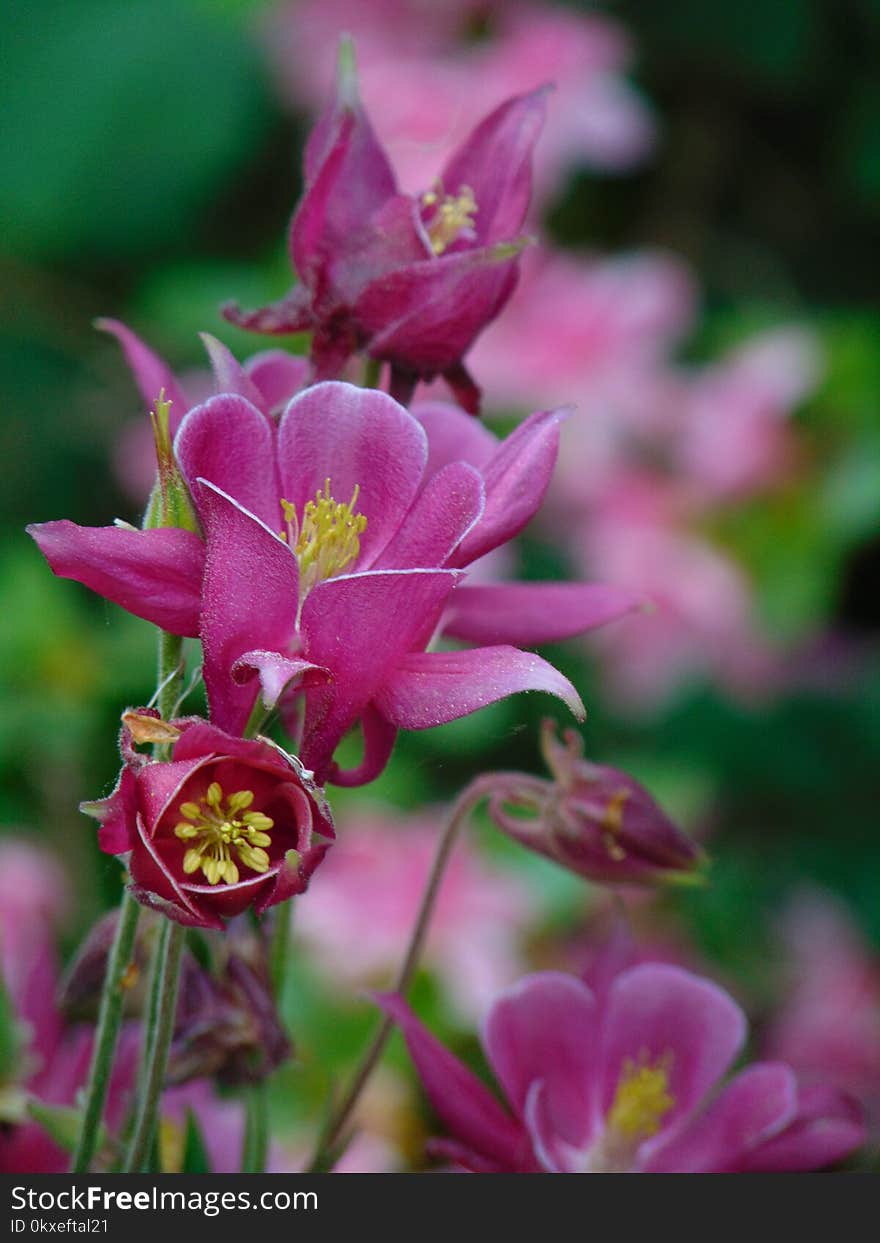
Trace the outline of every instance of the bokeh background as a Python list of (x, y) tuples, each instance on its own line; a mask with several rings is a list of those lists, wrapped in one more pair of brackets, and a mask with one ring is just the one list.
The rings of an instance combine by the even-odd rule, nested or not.
[[(714, 856), (709, 887), (626, 904), (643, 944), (714, 975), (745, 1003), (753, 1020), (753, 1047), (820, 1064), (875, 1107), (880, 1094), (880, 683), (880, 311), (876, 296), (880, 229), (880, 5), (874, 0), (747, 0), (709, 8), (695, 0), (596, 4), (306, 0), (7, 0), (0, 17), (0, 268), (0, 453), (3, 548), (0, 560), (0, 808), (4, 837), (45, 849), (62, 863), (67, 897), (52, 919), (62, 961), (119, 891), (119, 864), (98, 854), (93, 829), (75, 808), (113, 782), (118, 713), (152, 695), (155, 641), (149, 627), (51, 574), (23, 532), (25, 522), (64, 517), (91, 524), (137, 519), (149, 449), (140, 402), (116, 344), (90, 326), (100, 314), (123, 318), (198, 386), (204, 329), (243, 355), (263, 347), (219, 319), (221, 300), (257, 304), (290, 284), (283, 234), (299, 189), (299, 150), (332, 74), (338, 31), (354, 31), (366, 98), (410, 188), (424, 187), (450, 136), (507, 93), (557, 78), (538, 183), (533, 249), (516, 302), (473, 352), (490, 420), (502, 431), (537, 405), (576, 402), (546, 513), (522, 538), (514, 571), (530, 578), (584, 575), (644, 588), (656, 598), (656, 613), (545, 653), (577, 682), (590, 711), (584, 735), (589, 755), (635, 773)], [(523, 696), (431, 733), (404, 737), (379, 783), (334, 798), (342, 843), (295, 918), (294, 971), (283, 1003), (299, 1056), (278, 1075), (272, 1111), (289, 1164), (306, 1148), (333, 1081), (351, 1064), (373, 1019), (362, 989), (389, 977), (445, 804), (475, 772), (502, 766), (538, 771), (537, 726), (549, 703)], [(607, 897), (508, 845), (483, 825), (462, 852), (415, 999), (418, 1010), (479, 1066), (474, 1025), (492, 990), (533, 965), (583, 966), (610, 913)], [(364, 1108), (359, 1169), (417, 1165), (429, 1117), (396, 1045)]]

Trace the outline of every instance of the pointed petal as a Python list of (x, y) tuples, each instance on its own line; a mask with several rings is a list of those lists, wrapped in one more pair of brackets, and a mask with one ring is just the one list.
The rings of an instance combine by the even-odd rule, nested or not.
[(497, 646), (460, 651), (412, 652), (403, 658), (376, 696), (377, 708), (394, 724), (401, 728), (416, 729), (428, 728), (457, 719), (514, 693), (537, 690), (552, 694), (563, 700), (578, 719), (583, 719), (585, 712), (578, 693), (568, 679), (540, 657), (508, 646)]
[(513, 238), (520, 232), (528, 208), (532, 186), (532, 153), (545, 119), (547, 86), (527, 94), (507, 100), (482, 121), (449, 160), (441, 175), (441, 184), (446, 194), (458, 194), (465, 185), (472, 189), (477, 205), (474, 227), (479, 243), (484, 245)]
[(269, 419), (247, 400), (234, 394), (223, 394), (211, 398), (191, 411), (182, 424), (175, 441), (175, 454), (198, 509), (200, 493), (195, 480), (205, 479), (275, 530), (280, 526), (282, 515), (279, 500), (279, 485), (275, 465), (274, 429)]
[(648, 1157), (672, 1125), (694, 1109), (730, 1066), (746, 1036), (746, 1017), (731, 997), (714, 984), (679, 968), (653, 962), (628, 969), (619, 976), (610, 989), (603, 1038), (602, 1068), (603, 1078), (601, 1108), (604, 1114), (610, 1109), (627, 1059), (637, 1064), (641, 1056), (654, 1061), (665, 1058), (670, 1062), (669, 1091), (675, 1103), (663, 1120), (659, 1136), (642, 1146)]
[(272, 414), (281, 410), (309, 382), (310, 366), (307, 358), (278, 349), (261, 352), (249, 358), (244, 365), (245, 372), (259, 391), (262, 398), (260, 408)]
[(458, 545), (482, 514), (484, 503), (483, 481), (479, 473), (465, 462), (453, 462), (433, 477), (421, 492), (395, 535), (375, 563), (376, 568), (391, 568), (442, 567)]
[(452, 597), (443, 624), (444, 634), (476, 643), (505, 643), (526, 646), (558, 641), (596, 628), (618, 619), (635, 610), (643, 603), (642, 597), (626, 589), (597, 584), (529, 583), (458, 586)]
[(522, 530), (540, 506), (549, 485), (559, 449), (559, 425), (566, 413), (558, 410), (534, 413), (500, 444), (496, 453), (483, 469), (487, 500), (483, 518), (463, 543), (455, 559), (457, 565), (465, 565), (511, 539)]
[(537, 1081), (544, 1081), (546, 1115), (552, 1122), (552, 1130), (567, 1143), (581, 1147), (591, 1139), (595, 1124), (595, 1106), (598, 1093), (598, 1055), (599, 1029), (595, 999), (588, 987), (574, 976), (548, 971), (529, 976), (500, 995), (488, 1014), (483, 1033), (484, 1051), (512, 1105), (523, 1117), (530, 1086)]
[(311, 330), (314, 323), (311, 306), (311, 294), (303, 284), (297, 284), (285, 296), (277, 301), (250, 311), (243, 310), (236, 302), (226, 302), (220, 309), (224, 319), (240, 328), (268, 335), (283, 335)]
[(174, 528), (138, 530), (125, 526), (98, 528), (81, 527), (67, 520), (30, 525), (27, 530), (37, 543), (56, 575), (75, 580), (134, 614), (173, 634), (191, 636), (198, 635), (204, 553), (202, 541), (192, 532)]
[(103, 318), (95, 321), (96, 327), (114, 336), (122, 347), (125, 357), (144, 402), (147, 411), (152, 410), (161, 391), (164, 390), (165, 399), (171, 403), (169, 419), (172, 435), (191, 406), (170, 367), (124, 324), (112, 318)]
[(500, 312), (516, 285), (518, 271), (516, 246), (503, 248), (471, 250), (411, 263), (384, 274), (367, 284), (354, 305), (353, 316), (367, 338), (371, 357), (388, 360), (427, 378), (456, 366), (483, 328)]
[(295, 629), (298, 594), (298, 567), (290, 548), (256, 518), (213, 485), (203, 480), (196, 488), (207, 539), (201, 632), (204, 654), (204, 678), (214, 725), (233, 734), (242, 732), (256, 697), (255, 684), (241, 685), (233, 679), (233, 668), (241, 656), (256, 649), (285, 653)]
[(209, 357), (214, 377), (215, 391), (219, 394), (229, 393), (239, 395), (263, 413), (268, 413), (262, 403), (262, 395), (251, 379), (226, 346), (210, 334), (200, 333), (201, 338)]
[(418, 421), (386, 394), (339, 382), (328, 382), (311, 386), (291, 402), (280, 423), (278, 434), (278, 455), (282, 496), (302, 514), (304, 505), (315, 497), (329, 476), (333, 498), (340, 503), (348, 502), (358, 486), (357, 510), (367, 518), (367, 527), (360, 539), (360, 554), (355, 564), (359, 570), (369, 567), (397, 530), (419, 489), (427, 453), (426, 437)]
[(797, 1106), (797, 1086), (793, 1072), (786, 1065), (766, 1063), (751, 1065), (733, 1079), (703, 1113), (655, 1150), (645, 1167), (647, 1172), (690, 1173), (737, 1171), (747, 1155), (785, 1128), (794, 1117)]
[(428, 1098), (444, 1125), (469, 1148), (498, 1164), (502, 1169), (515, 1170), (519, 1167), (522, 1145), (520, 1128), (478, 1078), (443, 1046), (414, 1015), (402, 998), (392, 993), (375, 997), (385, 1013), (399, 1025)]
[(326, 580), (309, 593), (302, 607), (301, 624), (305, 658), (331, 671), (333, 684), (306, 691), (306, 720), (301, 754), (304, 762), (323, 781), (335, 747), (407, 652), (428, 641), (456, 579), (455, 573), (444, 570), (375, 571)]

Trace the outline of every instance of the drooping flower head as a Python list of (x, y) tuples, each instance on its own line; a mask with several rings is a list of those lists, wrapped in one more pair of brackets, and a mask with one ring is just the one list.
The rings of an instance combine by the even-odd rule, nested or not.
[(126, 856), (132, 891), (139, 901), (182, 924), (223, 929), (224, 921), (252, 907), (257, 913), (304, 890), (329, 844), (315, 839), (333, 837), (332, 821), (320, 791), (299, 762), (265, 740), (243, 740), (228, 735), (196, 717), (159, 725), (164, 738), (170, 729), (176, 735), (170, 761), (152, 761), (135, 750), (134, 739), (149, 740), (154, 715), (145, 710), (125, 715), (122, 733), (123, 769), (111, 796), (81, 807), (100, 822), (99, 845), (108, 853)]
[[(584, 710), (572, 684), (541, 658), (516, 646), (558, 640), (622, 616), (640, 603), (636, 593), (582, 583), (468, 585), (465, 568), (515, 536), (540, 506), (555, 462), (562, 412), (538, 412), (502, 442), (455, 407), (434, 404), (412, 413), (385, 394), (331, 381), (311, 387), (292, 400), (278, 424), (239, 394), (219, 395), (188, 414), (177, 435), (174, 452), (193, 499), (201, 533), (180, 529), (82, 528), (63, 520), (29, 528), (56, 573), (76, 579), (169, 632), (201, 637), (211, 721), (229, 733), (242, 733), (259, 695), (267, 711), (281, 703), (288, 726), (301, 741), (298, 754), (318, 779), (357, 784), (374, 779), (388, 761), (398, 728), (422, 729), (450, 721), (517, 691), (540, 690), (560, 696), (578, 716)], [(332, 757), (343, 736), (359, 722), (364, 734), (364, 763), (344, 774)], [(440, 636), (486, 646), (435, 651)]]
[(399, 1022), (429, 1099), (451, 1137), (433, 1144), (436, 1154), (474, 1172), (727, 1172), (813, 1170), (842, 1160), (864, 1142), (864, 1125), (856, 1103), (824, 1084), (802, 1087), (789, 1067), (781, 1063), (754, 1063), (720, 1086), (745, 1039), (746, 1020), (736, 1002), (713, 983), (672, 965), (649, 963), (623, 969), (598, 993), (578, 978), (553, 971), (532, 975), (500, 995), (489, 1011), (481, 1033), (484, 1050), (507, 1099), (506, 1109), (479, 1079), (433, 1037), (398, 996), (381, 998), (385, 1010)]
[(391, 391), (406, 401), (418, 379), (444, 374), (464, 407), (476, 413), (480, 395), (461, 360), (481, 330), (498, 314), (515, 287), (522, 228), (531, 192), (531, 154), (544, 117), (544, 89), (508, 100), (484, 119), (445, 165), (435, 183), (416, 196), (401, 194), (387, 157), (357, 96), (351, 47), (343, 41), (337, 98), (311, 134), (305, 154), (305, 192), (290, 227), (291, 260), (301, 282), (279, 303), (246, 313), (231, 305), (223, 309), (228, 319), (242, 327), (269, 334), (313, 332), (312, 357), (318, 379), (335, 378), (351, 354), (360, 351), (391, 366)]

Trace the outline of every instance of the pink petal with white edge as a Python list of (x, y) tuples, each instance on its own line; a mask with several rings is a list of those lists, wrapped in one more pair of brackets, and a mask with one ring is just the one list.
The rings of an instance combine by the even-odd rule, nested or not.
[(464, 462), (453, 462), (437, 473), (420, 493), (399, 529), (373, 567), (395, 569), (442, 567), (482, 514), (484, 505), (483, 481), (476, 469)]
[(753, 1064), (733, 1079), (706, 1111), (655, 1149), (644, 1167), (647, 1172), (689, 1173), (735, 1171), (754, 1149), (780, 1132), (794, 1117), (797, 1106), (797, 1086), (793, 1072), (785, 1064)]
[(286, 544), (249, 512), (206, 480), (196, 485), (207, 545), (201, 630), (204, 653), (204, 676), (213, 722), (222, 729), (234, 734), (242, 731), (256, 698), (256, 685), (252, 682), (244, 686), (234, 680), (232, 670), (241, 656), (255, 650), (286, 652), (295, 631), (298, 600), (298, 568), (296, 559)]
[(809, 1085), (799, 1085), (797, 1110), (789, 1125), (777, 1135), (767, 1140), (744, 1157), (739, 1164), (739, 1172), (787, 1172), (819, 1170), (842, 1161), (863, 1145), (868, 1137), (863, 1110), (856, 1101), (829, 1084), (816, 1083)]
[(419, 488), (427, 455), (427, 441), (421, 425), (402, 407), (385, 394), (332, 380), (311, 387), (292, 400), (281, 420), (278, 435), (278, 456), (282, 496), (302, 514), (304, 504), (314, 499), (329, 477), (332, 496), (339, 503), (349, 503), (356, 486), (360, 488), (355, 509), (367, 517), (367, 526), (360, 538), (360, 555), (349, 569), (369, 567), (398, 529)]
[(443, 622), (443, 634), (472, 642), (492, 644), (502, 643), (529, 646), (566, 639), (614, 621), (639, 608), (645, 598), (627, 589), (596, 584), (548, 583), (517, 583), (480, 586), (460, 585), (453, 595)]
[(399, 1025), (427, 1096), (438, 1115), (454, 1136), (476, 1152), (492, 1160), (505, 1169), (516, 1169), (521, 1161), (523, 1145), (520, 1128), (478, 1078), (443, 1046), (412, 1012), (403, 999), (394, 994), (383, 994), (374, 998), (385, 1013)]
[(190, 403), (169, 366), (130, 329), (121, 322), (111, 318), (104, 318), (94, 321), (97, 328), (114, 336), (122, 347), (127, 362), (148, 411), (153, 409), (162, 390), (165, 400), (171, 403), (169, 421), (172, 434), (176, 431), (183, 417), (190, 407)]
[(196, 507), (200, 510), (201, 494), (195, 481), (205, 479), (274, 530), (280, 529), (282, 515), (279, 500), (279, 483), (275, 465), (274, 427), (268, 418), (243, 397), (233, 394), (221, 394), (194, 408), (182, 423), (174, 444), (177, 460), (191, 490)]
[(81, 527), (66, 519), (26, 527), (55, 574), (79, 582), (130, 612), (173, 634), (192, 637), (198, 635), (202, 576), (205, 556), (203, 542), (192, 532), (174, 528), (139, 530), (126, 526), (95, 528)]
[(500, 444), (496, 453), (483, 469), (487, 500), (483, 518), (463, 543), (455, 559), (457, 565), (465, 565), (511, 539), (519, 533), (540, 507), (549, 485), (558, 454), (561, 421), (567, 416), (567, 411), (556, 411), (534, 413)]
[(571, 682), (541, 657), (506, 645), (459, 651), (413, 652), (404, 657), (376, 696), (377, 707), (387, 719), (400, 728), (415, 729), (430, 728), (462, 717), (512, 694), (527, 691), (540, 691), (554, 695), (564, 701), (578, 720), (584, 720), (585, 712), (581, 699)]
[(596, 1128), (599, 1029), (596, 1002), (589, 988), (575, 977), (556, 972), (544, 972), (530, 976), (500, 995), (492, 1006), (484, 1025), (483, 1044), (487, 1057), (513, 1107), (523, 1117), (530, 1086), (538, 1080), (544, 1083), (546, 1115), (555, 1133), (571, 1146), (583, 1147), (590, 1141)]
[(445, 193), (456, 195), (466, 185), (472, 190), (478, 208), (474, 222), (474, 230), (479, 244), (490, 244), (515, 237), (522, 227), (530, 200), (532, 184), (532, 153), (545, 119), (548, 87), (543, 87), (527, 94), (505, 101), (480, 123), (448, 161), (440, 177)]
[(259, 678), (263, 705), (268, 710), (273, 709), (284, 692), (299, 687), (321, 684), (329, 680), (331, 675), (328, 670), (303, 660), (284, 656), (277, 651), (252, 650), (242, 654), (231, 667), (232, 678), (238, 685), (244, 685), (255, 677)]
[(662, 1142), (667, 1129), (692, 1110), (723, 1075), (744, 1043), (747, 1027), (744, 1013), (728, 994), (714, 984), (677, 967), (649, 962), (626, 970), (616, 979), (609, 992), (602, 1044), (602, 1111), (606, 1114), (611, 1107), (627, 1060), (637, 1065), (641, 1057), (669, 1062), (668, 1090), (675, 1103), (663, 1117), (658, 1135), (641, 1146), (645, 1161)]

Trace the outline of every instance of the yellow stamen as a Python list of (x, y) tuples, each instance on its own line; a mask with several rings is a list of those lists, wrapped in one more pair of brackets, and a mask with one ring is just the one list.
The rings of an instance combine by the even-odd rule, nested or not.
[(668, 1052), (652, 1063), (644, 1052), (636, 1062), (630, 1058), (625, 1059), (608, 1119), (608, 1125), (620, 1137), (629, 1143), (637, 1143), (657, 1133), (663, 1118), (675, 1106), (675, 1099), (668, 1091), (672, 1057)]
[(426, 229), (434, 254), (440, 256), (464, 231), (473, 231), (473, 218), (479, 211), (472, 188), (466, 185), (462, 185), (457, 195), (440, 195), (438, 190), (429, 191), (422, 196), (423, 207), (435, 208), (426, 225)]
[(347, 504), (336, 502), (330, 493), (330, 479), (326, 478), (323, 490), (319, 489), (315, 500), (311, 500), (304, 504), (301, 521), (294, 505), (282, 498), (281, 503), (287, 529), (280, 534), (289, 544), (297, 557), (300, 573), (300, 600), (319, 582), (339, 574), (358, 557), (360, 550), (360, 537), (367, 525), (367, 516), (357, 513), (356, 508), (360, 485), (355, 485), (351, 499)]
[(180, 805), (179, 812), (184, 819), (177, 824), (174, 831), (179, 840), (193, 843), (185, 852), (182, 865), (185, 874), (192, 875), (201, 871), (211, 886), (223, 881), (235, 885), (240, 879), (239, 867), (232, 856), (233, 851), (242, 865), (257, 873), (267, 872), (271, 860), (263, 847), (272, 844), (268, 831), (274, 827), (274, 821), (262, 812), (242, 812), (253, 804), (254, 794), (251, 790), (237, 791), (225, 799), (221, 785), (216, 781), (211, 783), (200, 802), (186, 802)]

